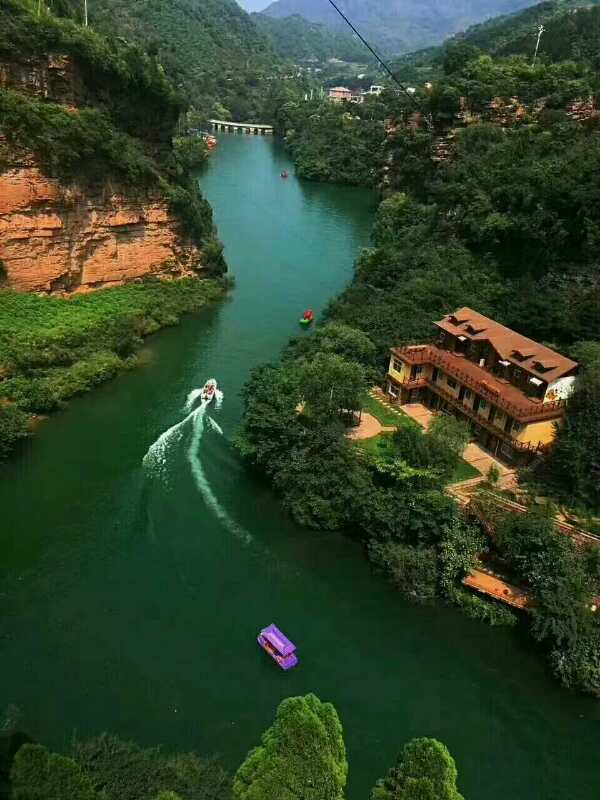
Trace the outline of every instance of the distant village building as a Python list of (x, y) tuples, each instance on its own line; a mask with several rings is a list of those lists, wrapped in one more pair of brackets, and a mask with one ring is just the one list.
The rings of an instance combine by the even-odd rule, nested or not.
[(384, 86), (380, 85), (372, 85), (368, 90), (363, 93), (365, 95), (372, 95), (377, 96), (381, 95), (385, 88)]
[(451, 413), (469, 423), (474, 436), (484, 447), (512, 462), (520, 462), (545, 449), (554, 439), (556, 426), (564, 416), (566, 402), (573, 390), (578, 367), (576, 362), (468, 308), (462, 308), (435, 323), (439, 331), (436, 344), (392, 348), (386, 390), (392, 400), (401, 404), (420, 402), (433, 409)]
[(345, 101), (350, 102), (352, 96), (352, 92), (349, 88), (343, 87), (334, 87), (329, 89), (329, 100), (336, 103), (340, 103)]

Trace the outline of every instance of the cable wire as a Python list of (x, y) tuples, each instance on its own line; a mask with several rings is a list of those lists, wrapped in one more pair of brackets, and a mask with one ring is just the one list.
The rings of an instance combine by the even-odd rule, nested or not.
[(397, 84), (410, 100), (414, 107), (418, 107), (416, 101), (405, 85), (399, 80), (390, 67), (363, 36), (350, 20), (335, 3), (334, 0), (327, 0), (330, 4), (372, 54), (394, 82)]

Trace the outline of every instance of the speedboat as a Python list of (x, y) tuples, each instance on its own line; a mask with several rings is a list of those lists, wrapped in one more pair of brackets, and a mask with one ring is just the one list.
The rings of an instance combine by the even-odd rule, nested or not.
[(281, 178), (286, 179), (289, 177), (289, 173), (288, 172), (284, 170), (281, 174)]
[(259, 644), (285, 672), (298, 664), (298, 659), (296, 655), (296, 647), (273, 623), (261, 631), (257, 638)]
[(201, 400), (205, 402), (209, 402), (213, 400), (215, 396), (218, 386), (216, 379), (209, 379), (205, 384), (201, 391)]

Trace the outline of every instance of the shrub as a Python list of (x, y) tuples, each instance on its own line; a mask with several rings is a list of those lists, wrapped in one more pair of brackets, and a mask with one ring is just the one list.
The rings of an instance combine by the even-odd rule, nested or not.
[(437, 582), (437, 557), (434, 548), (419, 548), (393, 542), (383, 543), (371, 541), (368, 548), (368, 552), (370, 560), (385, 571), (390, 577), (395, 586), (404, 594), (424, 600), (429, 600), (436, 596)]
[(13, 448), (18, 440), (28, 436), (28, 419), (27, 415), (13, 405), (0, 403), (0, 460), (4, 459)]
[(84, 774), (77, 763), (71, 759), (55, 754), (50, 754), (43, 746), (26, 744), (20, 748), (15, 757), (11, 771), (12, 800), (74, 800), (99, 800), (88, 777)]
[(512, 627), (516, 625), (518, 621), (517, 615), (508, 607), (492, 600), (486, 600), (465, 590), (455, 588), (448, 594), (453, 603), (463, 610), (472, 619), (485, 622), (492, 626), (505, 626)]

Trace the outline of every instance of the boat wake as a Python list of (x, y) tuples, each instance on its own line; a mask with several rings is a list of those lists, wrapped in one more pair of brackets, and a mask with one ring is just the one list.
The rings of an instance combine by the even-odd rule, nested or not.
[(205, 503), (222, 523), (235, 535), (247, 543), (252, 542), (252, 536), (232, 519), (215, 495), (205, 474), (199, 455), (200, 445), (205, 429), (205, 419), (212, 431), (223, 437), (223, 428), (206, 412), (214, 398), (216, 409), (222, 407), (223, 393), (217, 388), (209, 399), (203, 398), (205, 389), (194, 389), (188, 394), (184, 408), (187, 414), (184, 418), (166, 431), (151, 445), (142, 462), (144, 468), (155, 474), (162, 474), (166, 468), (170, 451), (183, 437), (187, 424), (191, 422), (192, 434), (189, 447), (186, 454), (195, 484)]

